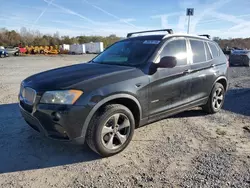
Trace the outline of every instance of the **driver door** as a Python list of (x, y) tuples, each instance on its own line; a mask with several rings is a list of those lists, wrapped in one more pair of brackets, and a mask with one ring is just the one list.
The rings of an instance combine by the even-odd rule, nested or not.
[(150, 98), (149, 105), (149, 114), (150, 118), (154, 118), (152, 116), (158, 115), (166, 112), (181, 106), (189, 102), (189, 96), (191, 92), (191, 82), (192, 78), (190, 74), (189, 75), (190, 68), (188, 56), (187, 42), (185, 38), (177, 38), (166, 42), (165, 47), (164, 45), (160, 53), (160, 57), (156, 58), (159, 59), (165, 56), (173, 56), (177, 58), (177, 65), (172, 68), (158, 68), (156, 72), (150, 77), (150, 93), (149, 100)]

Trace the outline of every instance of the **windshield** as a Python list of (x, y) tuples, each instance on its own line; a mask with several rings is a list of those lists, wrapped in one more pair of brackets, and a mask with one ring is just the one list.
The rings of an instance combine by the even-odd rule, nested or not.
[(155, 40), (129, 40), (125, 41), (121, 41), (116, 43), (110, 47), (98, 56), (92, 60), (94, 63), (107, 64), (121, 65), (128, 66), (138, 66), (144, 63), (149, 57), (153, 52), (157, 46), (160, 42), (161, 41)]

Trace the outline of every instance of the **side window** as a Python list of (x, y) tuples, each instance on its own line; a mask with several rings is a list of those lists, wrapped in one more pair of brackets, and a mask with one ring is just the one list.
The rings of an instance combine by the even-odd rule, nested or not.
[(209, 43), (209, 46), (211, 50), (212, 54), (214, 58), (219, 56), (219, 51), (215, 45), (211, 43)]
[(178, 39), (180, 40), (175, 40), (171, 41), (165, 46), (160, 55), (160, 57), (169, 56), (173, 56), (177, 58), (177, 66), (187, 65), (187, 51), (186, 40), (182, 39)]
[(207, 61), (211, 60), (212, 58), (211, 52), (210, 51), (208, 47), (208, 45), (205, 41), (204, 45), (205, 44), (206, 53), (207, 57)]
[(205, 52), (204, 43), (203, 41), (195, 40), (190, 40), (191, 50), (192, 48), (193, 59), (193, 63), (197, 63), (206, 62), (206, 56)]

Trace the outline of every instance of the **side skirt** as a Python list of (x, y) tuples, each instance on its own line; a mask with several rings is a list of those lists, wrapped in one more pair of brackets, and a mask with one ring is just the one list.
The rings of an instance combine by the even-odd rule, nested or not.
[(158, 121), (165, 118), (179, 113), (193, 108), (199, 106), (206, 104), (208, 97), (207, 97), (189, 103), (184, 105), (173, 108), (167, 111), (156, 114), (151, 116), (150, 115), (148, 119), (141, 119), (139, 128), (140, 127), (144, 125), (146, 125), (150, 123)]

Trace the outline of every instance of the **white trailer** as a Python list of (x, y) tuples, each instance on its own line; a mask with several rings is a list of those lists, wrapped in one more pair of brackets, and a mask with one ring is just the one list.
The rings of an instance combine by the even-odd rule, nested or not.
[(70, 46), (69, 53), (74, 54), (82, 54), (86, 53), (85, 44), (73, 44), (71, 45)]
[(98, 53), (103, 52), (104, 49), (103, 42), (90, 42), (92, 43), (87, 43), (85, 44), (86, 48), (86, 53)]
[(68, 44), (62, 44), (64, 45), (60, 45), (60, 50), (64, 50), (62, 51), (68, 50), (69, 52), (70, 48), (70, 45)]

